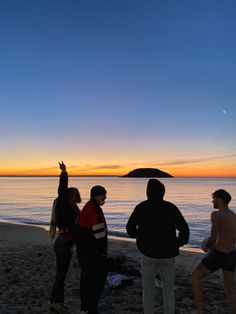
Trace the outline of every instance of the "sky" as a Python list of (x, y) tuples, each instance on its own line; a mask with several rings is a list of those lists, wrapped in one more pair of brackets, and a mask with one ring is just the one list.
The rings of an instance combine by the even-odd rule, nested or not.
[(176, 176), (236, 176), (236, 40), (236, 2), (231, 0), (56, 0), (9, 0), (0, 2), (0, 109), (0, 175), (55, 175), (59, 174), (58, 161), (64, 160), (70, 175), (122, 175), (136, 168), (145, 167), (157, 168)]

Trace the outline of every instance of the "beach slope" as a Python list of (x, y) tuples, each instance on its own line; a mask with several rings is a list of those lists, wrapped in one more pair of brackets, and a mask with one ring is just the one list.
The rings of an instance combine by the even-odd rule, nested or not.
[[(0, 304), (0, 314), (27, 313), (49, 313), (48, 308), (51, 288), (54, 280), (55, 272), (55, 257), (53, 251), (53, 245), (49, 242), (47, 231), (41, 228), (30, 226), (0, 223)], [(115, 238), (109, 238), (110, 271), (109, 275), (123, 274), (131, 280), (124, 281), (122, 285), (115, 287), (107, 284), (103, 292), (100, 304), (101, 308), (101, 314), (118, 314), (143, 313), (142, 304), (142, 294), (140, 270), (140, 255), (136, 248), (135, 241), (124, 240)], [(182, 249), (180, 255), (176, 259), (176, 313), (183, 314), (194, 313), (193, 298), (190, 282), (190, 274), (193, 267), (199, 260), (203, 254), (200, 249), (189, 249)], [(208, 278), (204, 285), (205, 291), (206, 313), (224, 314), (228, 312), (227, 307), (226, 297), (224, 292), (220, 273), (216, 273)], [(80, 270), (75, 252), (74, 252), (65, 287), (65, 302), (68, 309), (66, 313), (75, 314), (80, 314), (79, 283)], [(157, 278), (156, 286), (155, 313), (163, 313), (161, 281)]]

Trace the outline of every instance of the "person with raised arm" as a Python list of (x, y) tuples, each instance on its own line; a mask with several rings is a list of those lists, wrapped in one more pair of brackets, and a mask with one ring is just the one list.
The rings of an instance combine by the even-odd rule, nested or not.
[(62, 314), (64, 307), (64, 284), (68, 271), (72, 255), (72, 248), (76, 241), (77, 236), (75, 222), (81, 214), (77, 204), (81, 202), (80, 194), (78, 189), (74, 187), (68, 188), (68, 175), (66, 170), (66, 166), (62, 161), (59, 165), (61, 172), (58, 190), (58, 196), (55, 200), (54, 199), (49, 233), (49, 238), (53, 240), (56, 233), (56, 228), (59, 229), (58, 235), (54, 243), (54, 250), (56, 257), (56, 278), (51, 292), (50, 307), (50, 311), (53, 313)]

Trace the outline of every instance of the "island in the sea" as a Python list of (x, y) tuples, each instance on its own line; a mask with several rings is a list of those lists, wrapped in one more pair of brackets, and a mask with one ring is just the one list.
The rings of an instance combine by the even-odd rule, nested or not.
[(170, 178), (172, 177), (173, 179), (173, 176), (165, 172), (155, 168), (138, 168), (131, 171), (127, 174), (122, 177), (131, 177), (148, 178), (163, 177)]

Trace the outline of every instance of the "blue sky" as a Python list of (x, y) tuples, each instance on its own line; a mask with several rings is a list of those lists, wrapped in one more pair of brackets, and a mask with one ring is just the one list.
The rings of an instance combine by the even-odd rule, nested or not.
[(159, 0), (145, 1), (133, 0), (105, 1), (91, 0), (77, 1), (45, 0), (41, 1), (9, 0), (0, 3), (0, 33), (1, 39), (0, 64), (1, 144), (0, 173), (5, 173), (12, 169), (17, 173), (24, 171), (42, 171), (58, 167), (56, 161), (63, 159), (75, 173), (101, 168), (106, 174), (110, 171), (122, 172), (135, 166), (154, 166), (178, 174), (190, 174), (194, 167), (202, 170), (212, 168), (212, 173), (218, 170), (228, 175), (236, 165), (235, 117), (236, 53), (236, 1)]

